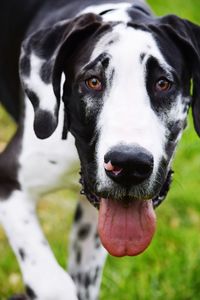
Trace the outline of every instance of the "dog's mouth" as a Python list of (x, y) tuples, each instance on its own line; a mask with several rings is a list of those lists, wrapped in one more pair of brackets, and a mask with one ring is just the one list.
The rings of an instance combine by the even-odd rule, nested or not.
[(164, 199), (169, 189), (171, 179), (172, 171), (169, 171), (167, 178), (159, 194), (154, 198), (149, 200), (135, 199), (131, 200), (126, 198), (122, 201), (109, 198), (102, 198), (88, 192), (82, 177), (81, 182), (83, 186), (82, 194), (85, 194), (90, 202), (94, 205), (99, 208), (98, 229), (99, 234), (102, 244), (111, 255), (119, 257), (126, 256), (134, 256), (143, 252), (150, 244), (154, 235), (156, 228), (156, 216), (154, 208), (158, 206)]

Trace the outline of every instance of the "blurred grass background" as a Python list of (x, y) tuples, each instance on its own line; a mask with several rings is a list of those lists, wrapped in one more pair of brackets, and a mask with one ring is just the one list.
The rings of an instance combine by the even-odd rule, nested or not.
[[(104, 272), (100, 300), (164, 300), (200, 300), (200, 154), (200, 141), (193, 129), (191, 117), (189, 125), (179, 146), (174, 164), (175, 175), (173, 184), (167, 199), (157, 210), (158, 223), (156, 236), (148, 250), (140, 256), (133, 258), (118, 258), (108, 257)], [(66, 266), (66, 257), (69, 232), (78, 193), (74, 191), (63, 191), (46, 196), (41, 202), (39, 208), (39, 214), (42, 225), (59, 263), (64, 267)], [(8, 296), (23, 290), (19, 268), (2, 229), (0, 229), (0, 300), (5, 300)], [(147, 0), (156, 14), (161, 15), (173, 13), (200, 24), (200, 0)], [(0, 113), (0, 122), (1, 126), (0, 137), (0, 149), (3, 149), (15, 129), (15, 125), (1, 108)]]

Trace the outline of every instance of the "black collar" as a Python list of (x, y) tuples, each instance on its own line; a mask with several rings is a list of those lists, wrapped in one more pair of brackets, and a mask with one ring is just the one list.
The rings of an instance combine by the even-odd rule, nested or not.
[[(154, 209), (158, 207), (165, 199), (169, 190), (172, 180), (172, 176), (174, 172), (171, 169), (168, 173), (166, 180), (158, 196), (152, 199)], [(85, 195), (91, 204), (98, 209), (99, 209), (99, 204), (100, 202), (99, 197), (87, 190), (82, 171), (81, 173), (80, 171), (80, 177), (81, 175), (80, 181), (79, 181), (82, 186), (82, 188), (80, 192), (81, 195)]]

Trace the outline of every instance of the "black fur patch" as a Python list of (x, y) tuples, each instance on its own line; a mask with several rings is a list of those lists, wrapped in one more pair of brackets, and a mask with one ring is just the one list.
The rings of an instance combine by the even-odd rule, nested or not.
[(75, 214), (74, 219), (75, 222), (79, 222), (81, 219), (83, 215), (83, 212), (80, 204), (78, 204)]
[(80, 264), (81, 263), (82, 255), (81, 248), (80, 247), (76, 247), (76, 260), (77, 264)]
[(19, 254), (22, 260), (25, 260), (25, 256), (26, 256), (24, 251), (21, 247), (19, 250)]
[(64, 26), (57, 25), (57, 26), (38, 31), (34, 34), (30, 37), (32, 38), (26, 40), (23, 46), (25, 50), (26, 51), (31, 52), (31, 50), (39, 57), (43, 59), (48, 60), (53, 55), (61, 40), (63, 36), (63, 34), (66, 29), (66, 25)]
[(4, 200), (8, 199), (11, 193), (16, 190), (20, 190), (21, 188), (21, 187), (18, 181), (14, 179), (13, 180), (10, 178), (5, 178), (7, 177), (1, 178), (1, 175), (0, 177), (0, 194), (1, 198), (0, 200)]
[(43, 82), (47, 84), (50, 84), (52, 81), (52, 64), (49, 62), (45, 62), (42, 66), (40, 70), (40, 76)]
[(81, 240), (85, 240), (88, 236), (90, 232), (91, 228), (91, 225), (86, 223), (86, 224), (81, 225), (81, 227), (78, 232), (78, 238)]
[(27, 88), (25, 88), (25, 91), (28, 96), (28, 97), (30, 100), (35, 110), (36, 109), (39, 107), (39, 99), (35, 92), (32, 91)]
[(140, 62), (142, 63), (146, 54), (145, 53), (141, 53), (140, 58)]
[(97, 266), (95, 272), (95, 274), (92, 280), (92, 283), (95, 284), (99, 275), (100, 269), (101, 268)]
[(23, 129), (24, 128), (19, 128), (12, 141), (7, 147), (4, 152), (0, 154), (0, 198), (1, 200), (5, 200), (9, 198), (10, 194), (15, 190), (20, 190), (21, 188), (20, 184), (18, 180), (18, 167), (19, 169), (18, 158), (19, 154), (21, 151), (21, 140)]
[(35, 114), (34, 127), (35, 132), (38, 138), (42, 139), (49, 137), (52, 134), (56, 127), (57, 123), (57, 119), (53, 117), (53, 116), (49, 111), (43, 110), (38, 109)]
[(28, 77), (30, 76), (31, 68), (30, 62), (30, 58), (27, 56), (25, 55), (21, 58), (20, 63), (20, 67), (22, 75)]
[(91, 280), (89, 275), (87, 274), (86, 273), (84, 283), (86, 290), (88, 288), (91, 283)]
[(102, 60), (102, 64), (105, 69), (109, 66), (109, 59), (107, 56), (106, 58)]
[(49, 160), (49, 164), (50, 163), (54, 165), (58, 164), (57, 163), (57, 162), (53, 160)]
[(79, 291), (77, 294), (78, 300), (82, 300), (81, 293)]
[(28, 295), (31, 300), (36, 299), (37, 299), (37, 297), (35, 293), (31, 287), (27, 285), (25, 287), (27, 295)]

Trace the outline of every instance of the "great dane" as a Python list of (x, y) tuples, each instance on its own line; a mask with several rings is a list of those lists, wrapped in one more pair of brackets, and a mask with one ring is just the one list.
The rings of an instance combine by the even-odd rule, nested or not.
[[(152, 240), (156, 226), (156, 218), (154, 208), (160, 204), (166, 195), (171, 181), (171, 165), (176, 146), (186, 125), (187, 113), (191, 105), (195, 128), (200, 136), (200, 26), (172, 15), (156, 18), (143, 1), (133, 0), (123, 2), (118, 0), (1, 0), (0, 23), (0, 98), (7, 111), (16, 119), (18, 126), (17, 132), (0, 157), (0, 219), (20, 265), (27, 294), (16, 296), (10, 299), (65, 300), (94, 300), (98, 298), (102, 271), (107, 251), (114, 256), (136, 255), (144, 251)], [(66, 186), (69, 173), (78, 157), (80, 162), (80, 182), (82, 186), (82, 193), (87, 196), (79, 202), (75, 215), (70, 248), (69, 268), (68, 273), (59, 266), (41, 229), (36, 214), (36, 204), (43, 194)]]

